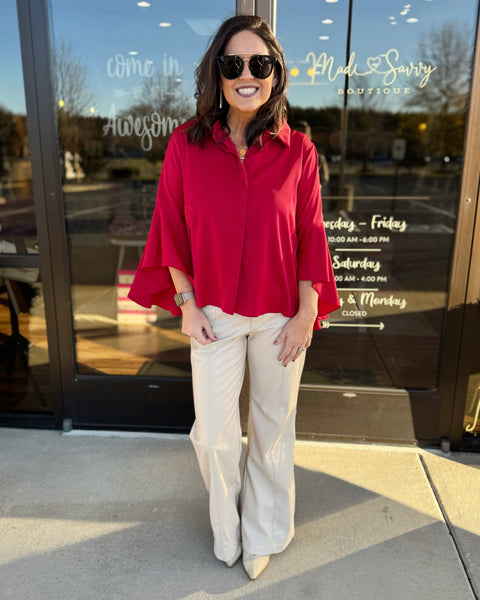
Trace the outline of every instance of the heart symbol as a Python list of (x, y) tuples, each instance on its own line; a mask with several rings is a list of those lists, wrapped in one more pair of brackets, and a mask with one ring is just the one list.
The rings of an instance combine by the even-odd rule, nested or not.
[(369, 57), (367, 60), (367, 64), (371, 71), (376, 71), (380, 65), (381, 61), (381, 57), (377, 56), (375, 57)]

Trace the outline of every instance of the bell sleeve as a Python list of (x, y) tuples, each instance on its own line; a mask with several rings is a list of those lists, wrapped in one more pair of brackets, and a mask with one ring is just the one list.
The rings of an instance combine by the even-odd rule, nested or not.
[(145, 248), (128, 295), (131, 300), (147, 308), (156, 305), (169, 311), (174, 315), (180, 315), (181, 311), (174, 302), (175, 288), (168, 267), (173, 267), (186, 273), (193, 282), (193, 269), (189, 237), (185, 220), (182, 163), (182, 147), (186, 142), (186, 135), (177, 129), (173, 133), (168, 145), (159, 181), (157, 196), (151, 225)]
[(321, 329), (321, 320), (340, 307), (331, 259), (324, 227), (323, 220), (318, 169), (318, 158), (315, 146), (310, 143), (306, 149), (301, 177), (297, 191), (296, 229), (298, 243), (297, 258), (297, 280), (312, 281), (314, 289), (318, 292), (318, 311), (314, 329)]

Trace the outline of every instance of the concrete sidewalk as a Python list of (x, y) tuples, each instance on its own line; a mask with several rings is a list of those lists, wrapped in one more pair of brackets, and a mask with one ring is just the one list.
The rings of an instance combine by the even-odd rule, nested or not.
[(267, 571), (255, 582), (249, 581), (240, 562), (231, 570), (214, 557), (208, 515), (208, 501), (190, 441), (185, 437), (109, 434), (0, 429), (0, 599), (5, 600), (188, 600), (224, 599), (301, 600), (305, 599), (372, 600), (469, 600), (478, 597), (480, 586), (480, 454), (443, 454), (410, 448), (297, 442), (296, 454), (297, 509), (295, 541), (281, 554), (273, 556)]

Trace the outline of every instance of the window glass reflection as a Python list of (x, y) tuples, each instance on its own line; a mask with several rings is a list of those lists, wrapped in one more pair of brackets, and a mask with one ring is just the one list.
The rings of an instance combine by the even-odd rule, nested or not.
[(36, 227), (33, 197), (32, 179), (26, 120), (26, 114), (16, 4), (13, 0), (9, 0), (2, 5), (2, 18), (0, 24), (0, 55), (9, 59), (2, 60), (0, 66), (0, 254), (15, 254), (38, 253), (36, 234)]
[(441, 337), (456, 223), (465, 130), (466, 103), (469, 91), (477, 0), (467, 0), (460, 5), (435, 1), (397, 5), (372, 0), (340, 0), (333, 2), (302, 1), (302, 17), (298, 13), (298, 3), (283, 1), (278, 2), (277, 32), (290, 67), (290, 124), (303, 131), (307, 128), (319, 151), (325, 221), (342, 307), (316, 336), (307, 360), (303, 383), (336, 384), (425, 389), (436, 388)]
[(66, 223), (68, 237), (78, 372), (92, 373), (190, 376), (188, 339), (180, 333), (179, 321), (160, 309), (145, 310), (127, 299), (127, 293), (146, 241), (156, 196), (158, 180), (167, 143), (174, 128), (194, 113), (194, 71), (198, 58), (202, 56), (209, 38), (223, 20), (235, 13), (235, 3), (210, 0), (200, 3), (193, 0), (176, 4), (104, 0), (79, 4), (52, 0), (50, 4), (54, 61), (53, 65)]

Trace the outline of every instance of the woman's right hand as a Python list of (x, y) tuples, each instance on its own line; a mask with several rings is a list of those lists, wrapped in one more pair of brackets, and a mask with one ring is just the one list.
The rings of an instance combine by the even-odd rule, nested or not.
[(193, 298), (182, 304), (182, 333), (196, 339), (196, 341), (202, 345), (207, 345), (216, 340), (217, 339), (211, 328), (209, 321), (202, 309), (198, 307), (194, 298)]

